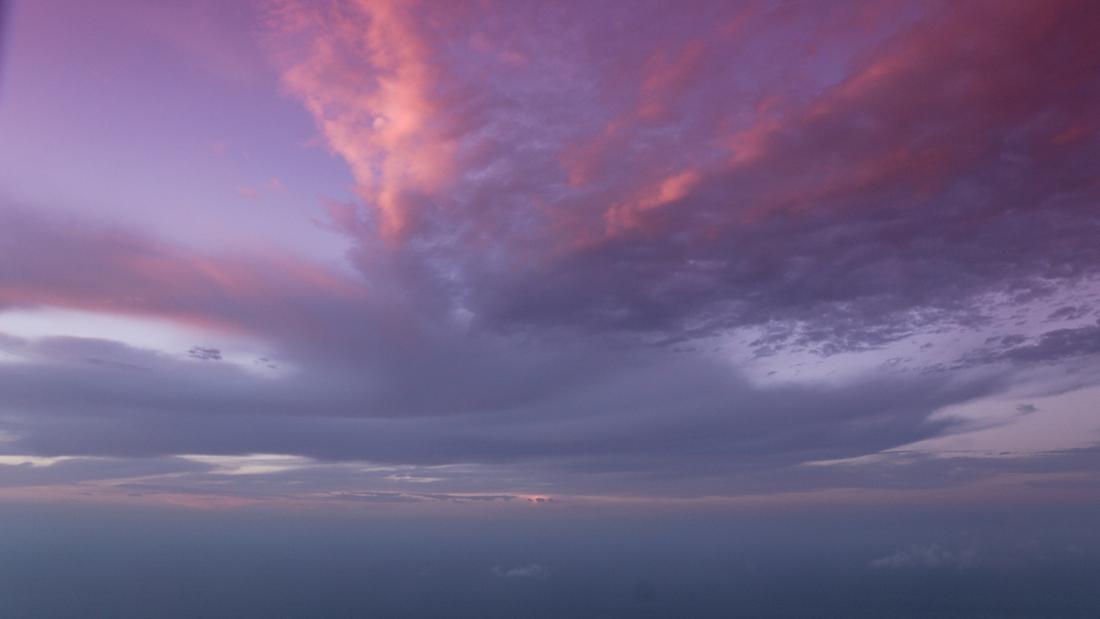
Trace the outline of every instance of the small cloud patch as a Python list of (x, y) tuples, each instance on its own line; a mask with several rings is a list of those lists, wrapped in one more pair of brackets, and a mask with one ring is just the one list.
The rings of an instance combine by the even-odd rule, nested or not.
[(951, 568), (958, 569), (974, 567), (977, 559), (975, 549), (971, 548), (961, 551), (954, 551), (944, 547), (937, 543), (933, 543), (925, 546), (914, 545), (886, 556), (875, 559), (869, 562), (870, 567), (878, 569), (922, 569)]
[(1038, 412), (1040, 409), (1033, 404), (1029, 403), (1024, 403), (1016, 406), (1016, 410), (1018, 414), (1025, 415), (1032, 414)]
[(222, 354), (219, 348), (195, 346), (188, 351), (188, 356), (192, 358), (206, 361), (210, 360), (214, 361), (218, 361), (222, 360)]
[(499, 578), (533, 580), (544, 580), (550, 577), (550, 570), (546, 567), (536, 563), (532, 563), (507, 569), (495, 565), (492, 569), (492, 573)]
[(512, 495), (490, 495), (439, 493), (418, 493), (373, 491), (367, 492), (345, 492), (331, 493), (326, 496), (333, 499), (371, 502), (394, 503), (411, 503), (435, 501), (458, 503), (493, 502), (505, 502), (514, 500), (516, 497)]
[(1054, 311), (1047, 317), (1047, 321), (1051, 322), (1077, 320), (1088, 316), (1090, 308), (1085, 306), (1064, 306)]

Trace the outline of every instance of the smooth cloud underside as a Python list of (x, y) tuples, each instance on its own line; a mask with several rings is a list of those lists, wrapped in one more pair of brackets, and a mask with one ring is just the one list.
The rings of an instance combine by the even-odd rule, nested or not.
[[(47, 218), (25, 205), (5, 204), (0, 232), (0, 311), (48, 306), (162, 318), (261, 340), (296, 369), (272, 380), (241, 368), (212, 340), (169, 355), (98, 338), (0, 336), (0, 426), (13, 452), (53, 456), (166, 458), (179, 454), (295, 454), (326, 462), (367, 461), (414, 467), (477, 465), (479, 480), (448, 478), (440, 492), (356, 489), (353, 475), (330, 495), (360, 502), (505, 501), (531, 484), (558, 492), (719, 493), (882, 482), (804, 463), (860, 457), (961, 429), (961, 421), (929, 416), (943, 407), (1005, 392), (1014, 377), (1044, 363), (1093, 368), (1100, 348), (1093, 308), (1100, 256), (1100, 120), (1100, 7), (1088, 1), (930, 3), (925, 5), (704, 3), (686, 12), (666, 3), (289, 2), (265, 10), (264, 38), (288, 95), (306, 106), (327, 146), (349, 166), (360, 202), (328, 205), (327, 216), (349, 243), (354, 275), (337, 273), (284, 253), (201, 255), (128, 231)], [(1042, 334), (1009, 335), (913, 371), (883, 370), (856, 380), (763, 386), (747, 379), (724, 351), (731, 337), (758, 358), (807, 350), (825, 357), (878, 349), (918, 335), (989, 326), (1022, 306), (1052, 300)], [(38, 477), (65, 477), (62, 464)]]

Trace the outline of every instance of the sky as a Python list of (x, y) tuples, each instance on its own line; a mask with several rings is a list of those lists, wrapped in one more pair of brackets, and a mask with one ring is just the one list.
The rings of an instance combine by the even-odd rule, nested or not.
[[(644, 514), (686, 518), (838, 509), (865, 515), (885, 505), (911, 510), (1038, 509), (1073, 520), (1100, 504), (1100, 38), (1100, 6), (1088, 0), (629, 2), (308, 0), (6, 1), (0, 62), (0, 504), (25, 515), (121, 509), (157, 520), (175, 513), (286, 513), (436, 521), (553, 519), (604, 522)], [(922, 536), (859, 561), (879, 568), (965, 564), (969, 549)], [(548, 581), (552, 566), (519, 561), (483, 572), (503, 580)]]

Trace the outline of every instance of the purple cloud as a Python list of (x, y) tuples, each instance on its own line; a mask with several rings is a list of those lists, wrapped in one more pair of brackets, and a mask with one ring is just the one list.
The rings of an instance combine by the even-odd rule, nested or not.
[[(93, 457), (180, 464), (195, 488), (150, 478), (141, 487), (186, 493), (223, 474), (175, 457), (277, 454), (310, 460), (299, 468), (258, 473), (232, 487), (259, 496), (286, 496), (274, 487), (299, 482), (319, 495), (363, 502), (503, 501), (518, 496), (579, 493), (701, 496), (884, 484), (872, 475), (810, 463), (860, 458), (973, 427), (937, 411), (1005, 395), (1023, 377), (1051, 368), (1095, 369), (1100, 344), (1090, 317), (1100, 275), (1097, 113), (1100, 108), (1100, 14), (1088, 2), (928, 4), (887, 11), (878, 4), (802, 5), (703, 3), (690, 13), (670, 4), (392, 3), (284, 2), (268, 5), (261, 34), (287, 94), (314, 119), (321, 142), (348, 167), (356, 198), (326, 200), (325, 223), (349, 246), (345, 264), (325, 264), (279, 249), (189, 247), (90, 217), (61, 218), (8, 197), (0, 211), (0, 430), (6, 453), (79, 458), (50, 465), (59, 479), (112, 479)], [(136, 344), (119, 335), (27, 334), (4, 328), (4, 313), (58, 308), (169, 322), (203, 333), (177, 351)], [(814, 380), (755, 380), (753, 363), (802, 364), (802, 354), (837, 370)], [(414, 490), (372, 472), (349, 474), (348, 463), (410, 468), (432, 488)], [(944, 482), (935, 464), (923, 462), (898, 478), (899, 489)], [(1021, 464), (1037, 471), (1087, 466), (1069, 457)], [(845, 366), (880, 353), (890, 355), (859, 373)], [(1012, 467), (973, 464), (982, 479)]]

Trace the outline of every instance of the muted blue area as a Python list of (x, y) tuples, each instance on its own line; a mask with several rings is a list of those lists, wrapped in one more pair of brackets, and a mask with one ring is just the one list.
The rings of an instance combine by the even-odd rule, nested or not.
[[(0, 509), (0, 617), (471, 617), (937, 617), (1100, 617), (1100, 556), (1093, 507), (1060, 514), (1029, 513), (903, 514), (897, 511), (872, 514), (803, 513), (784, 515), (743, 514), (726, 518), (651, 517), (626, 519), (399, 521), (325, 515), (6, 507)], [(871, 566), (873, 560), (930, 539), (946, 549), (971, 548), (975, 565), (917, 565), (891, 569)], [(545, 571), (507, 576), (510, 569), (535, 564)]]

